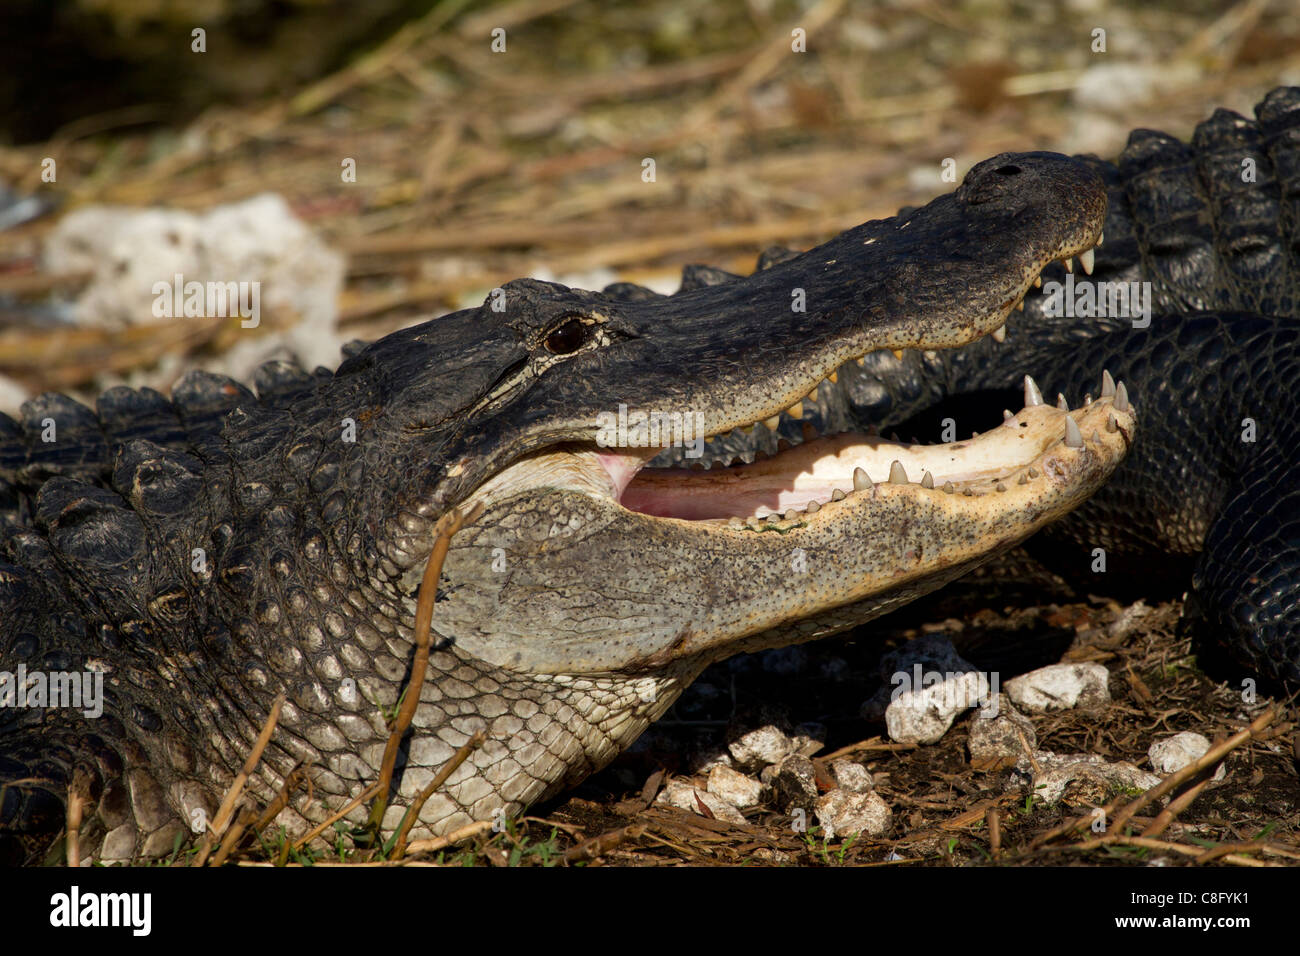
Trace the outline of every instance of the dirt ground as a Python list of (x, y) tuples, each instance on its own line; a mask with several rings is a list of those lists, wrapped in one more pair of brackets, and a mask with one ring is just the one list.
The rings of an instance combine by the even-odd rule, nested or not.
[[(216, 104), (174, 123), (117, 112), (74, 122), (43, 142), (0, 146), (0, 181), (50, 202), (50, 214), (0, 232), (0, 373), (31, 393), (57, 388), (87, 398), (119, 380), (168, 388), (178, 365), (220, 368), (223, 352), (244, 335), (273, 334), (294, 316), (272, 316), (260, 330), (178, 321), (124, 328), (73, 328), (42, 317), (83, 288), (87, 276), (48, 273), (40, 246), (61, 215), (88, 204), (164, 205), (197, 211), (272, 190), (349, 261), (338, 317), (340, 339), (371, 339), (438, 312), (477, 303), (502, 280), (544, 272), (575, 284), (662, 280), (695, 261), (748, 273), (760, 249), (775, 242), (805, 248), (847, 227), (945, 192), (944, 159), (959, 170), (1005, 149), (1047, 149), (1115, 156), (1132, 127), (1156, 127), (1184, 137), (1217, 106), (1247, 113), (1270, 87), (1300, 81), (1300, 17), (1282, 0), (1129, 3), (1077, 0), (1057, 6), (992, 0), (948, 5), (926, 0), (782, 2), (516, 0), (484, 7), (441, 3), (338, 69), (276, 96)], [(1300, 787), (1293, 702), (1244, 694), (1205, 675), (1180, 627), (1177, 600), (1131, 606), (1089, 597), (1056, 603), (936, 602), (880, 621), (870, 632), (716, 664), (632, 750), (606, 770), (501, 834), (484, 833), (410, 859), (472, 864), (697, 865), (1233, 864), (1282, 866), (1300, 861)], [(976, 665), (1013, 673), (1058, 660), (1096, 660), (1109, 668), (1112, 702), (1099, 712), (1069, 711), (1032, 717), (1040, 748), (1144, 765), (1152, 739), (1190, 729), (1226, 746), (1224, 781), (1171, 787), (1175, 801), (1081, 787), (1050, 807), (1013, 781), (1013, 769), (972, 764), (967, 749), (969, 713), (936, 745), (890, 745), (880, 723), (861, 716), (881, 650), (923, 633), (943, 633)], [(704, 782), (699, 765), (747, 727), (819, 725), (821, 747), (810, 755), (822, 789), (834, 758), (865, 764), (893, 815), (890, 831), (876, 838), (824, 840), (815, 824), (800, 832), (770, 795), (738, 823), (654, 804), (655, 795), (674, 777)], [(42, 159), (58, 157), (58, 182), (41, 182)], [(340, 182), (340, 157), (356, 159), (357, 182)], [(1108, 808), (1105, 833), (1089, 828), (1092, 807)], [(491, 52), (493, 28), (506, 29), (507, 53)], [(807, 53), (790, 50), (796, 30), (806, 33)], [(655, 161), (655, 181), (642, 178), (645, 158)]]

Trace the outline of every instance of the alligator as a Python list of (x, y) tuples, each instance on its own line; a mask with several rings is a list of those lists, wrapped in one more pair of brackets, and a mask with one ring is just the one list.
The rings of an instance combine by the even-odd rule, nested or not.
[[(351, 353), (335, 373), (264, 366), (251, 389), (217, 376), (189, 373), (167, 398), (148, 390), (110, 389), (91, 410), (59, 395), (40, 396), (0, 429), (0, 671), (103, 676), (102, 713), (40, 704), (0, 709), (0, 857), (31, 862), (58, 852), (72, 785), (86, 795), (78, 833), (84, 863), (161, 857), (211, 814), (282, 694), (278, 723), (248, 788), (268, 805), (294, 767), (311, 762), (312, 794), (294, 794), (275, 821), (299, 835), (364, 789), (380, 770), (393, 709), (412, 675), (416, 594), (440, 518), (474, 507), (441, 567), (428, 668), (382, 824), (394, 828), (413, 799), (477, 732), (486, 738), (421, 807), (412, 836), (442, 834), (555, 795), (605, 764), (665, 710), (706, 664), (735, 653), (807, 641), (849, 629), (945, 585), (1084, 506), (1147, 440), (1177, 454), (1144, 458), (1171, 493), (1131, 492), (1094, 511), (1084, 544), (1154, 540), (1124, 510), (1150, 498), (1187, 507), (1172, 524), (1156, 504), (1139, 513), (1211, 559), (1268, 540), (1232, 532), (1268, 501), (1253, 483), (1237, 497), (1226, 440), (1207, 469), (1167, 467), (1199, 460), (1201, 431), (1180, 432), (1179, 412), (1194, 416), (1206, 364), (1161, 382), (1163, 369), (1237, 353), (1236, 329), (1249, 331), (1271, 376), (1219, 392), (1262, 415), (1258, 481), (1264, 488), (1290, 474), (1276, 382), (1294, 381), (1283, 279), (1252, 300), (1211, 298), (1206, 290), (1240, 283), (1196, 278), (1222, 243), (1234, 265), (1288, 254), (1224, 229), (1223, 201), (1178, 163), (1145, 178), (1132, 143), (1118, 166), (1048, 153), (1001, 154), (974, 167), (954, 192), (891, 218), (865, 223), (806, 253), (771, 250), (748, 278), (695, 266), (672, 297), (623, 283), (597, 293), (529, 279), (509, 282), (477, 307), (406, 329)], [(876, 430), (973, 391), (1001, 393), (1004, 366), (1023, 353), (1064, 387), (1094, 351), (1160, 389), (1155, 439), (1143, 439), (1127, 389), (1097, 368), (1054, 405), (1019, 368), (1024, 407), (978, 435), (928, 445), (882, 439)], [(1162, 317), (1145, 337), (1051, 316), (1032, 288), (1077, 258), (1083, 270), (1143, 277), (1159, 286)], [(1296, 91), (1278, 91), (1261, 105), (1259, 125), (1220, 113), (1207, 125), (1259, 160), (1260, 184), (1235, 199), (1272, 199), (1257, 230), (1278, 244), (1291, 215), (1283, 197)], [(1244, 581), (1279, 581), (1248, 564), (1206, 560), (1196, 573), (1206, 606)], [(1239, 623), (1274, 669), (1295, 665), (1259, 613)]]

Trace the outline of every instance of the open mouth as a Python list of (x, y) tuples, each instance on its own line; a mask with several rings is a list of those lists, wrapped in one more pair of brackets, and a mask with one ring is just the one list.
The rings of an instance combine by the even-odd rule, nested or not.
[(1100, 440), (1100, 427), (1114, 433), (1127, 428), (1131, 405), (1125, 387), (1103, 372), (1100, 399), (1071, 411), (1062, 399), (1056, 406), (1047, 404), (1033, 380), (1026, 375), (1024, 407), (1017, 413), (1006, 412), (1002, 425), (967, 440), (929, 445), (882, 439), (879, 435), (850, 432), (824, 437), (813, 434), (810, 424), (804, 441), (750, 463), (708, 468), (638, 468), (635, 456), (600, 456), (613, 482), (615, 496), (623, 507), (649, 516), (697, 521), (724, 521), (732, 527), (757, 529), (798, 521), (856, 495), (876, 496), (879, 485), (902, 485), (937, 494), (985, 495), (1005, 493), (1010, 485), (1023, 485), (1052, 468), (1052, 454), (1059, 449), (1084, 448), (1086, 438)]
[[(854, 495), (876, 495), (879, 485), (911, 485), (923, 491), (970, 496), (1004, 493), (1010, 483), (1022, 485), (1038, 477), (1056, 447), (1079, 448), (1101, 427), (1112, 433), (1126, 430), (1131, 405), (1125, 387), (1103, 372), (1098, 407), (1088, 395), (1073, 413), (1062, 395), (1054, 406), (1046, 403), (1030, 375), (1024, 378), (1024, 406), (1016, 413), (1006, 410), (1001, 425), (965, 440), (931, 444), (882, 438), (874, 428), (855, 432), (839, 377), (860, 374), (860, 360), (843, 365), (795, 404), (768, 419), (705, 440), (693, 458), (682, 446), (637, 454), (600, 453), (597, 458), (610, 479), (610, 495), (629, 511), (662, 518), (724, 522), (733, 528), (768, 529), (799, 522)], [(1094, 249), (1077, 254), (1083, 272), (1093, 273)], [(998, 340), (1005, 338), (1005, 324), (991, 335)], [(1072, 256), (1060, 260), (1072, 272)]]

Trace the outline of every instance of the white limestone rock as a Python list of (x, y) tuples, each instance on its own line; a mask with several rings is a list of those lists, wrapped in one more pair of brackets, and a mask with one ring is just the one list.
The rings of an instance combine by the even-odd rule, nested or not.
[(1015, 705), (1028, 712), (1043, 712), (1079, 708), (1092, 710), (1104, 707), (1111, 699), (1108, 687), (1109, 673), (1104, 666), (1095, 662), (1054, 664), (1016, 677), (1006, 682), (1003, 688)]

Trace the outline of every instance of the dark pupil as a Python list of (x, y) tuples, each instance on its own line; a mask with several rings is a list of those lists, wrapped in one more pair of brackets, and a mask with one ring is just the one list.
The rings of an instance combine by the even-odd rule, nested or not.
[(545, 340), (546, 349), (555, 354), (568, 354), (577, 350), (583, 343), (585, 335), (582, 323), (576, 319), (571, 319), (550, 333)]

